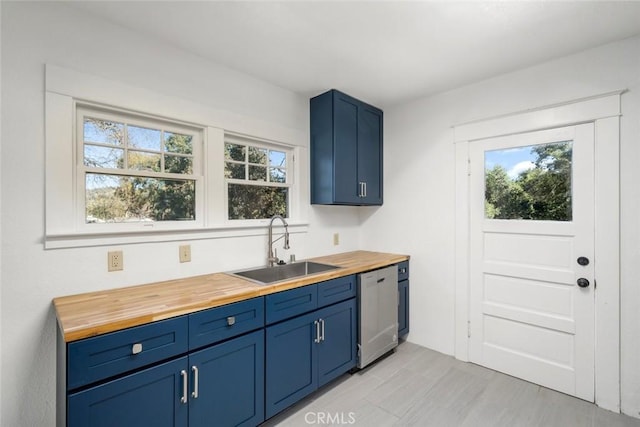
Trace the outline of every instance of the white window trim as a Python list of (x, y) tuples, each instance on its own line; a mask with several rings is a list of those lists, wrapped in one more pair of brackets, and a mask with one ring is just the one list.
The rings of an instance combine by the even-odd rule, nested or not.
[[(307, 206), (304, 201), (308, 200), (308, 178), (303, 171), (308, 169), (308, 151), (304, 143), (307, 138), (305, 131), (288, 128), (193, 102), (52, 65), (47, 65), (45, 99), (45, 192), (46, 196), (44, 249), (189, 240), (223, 238), (239, 236), (266, 235), (268, 220), (227, 221), (224, 174), (224, 135), (230, 133), (291, 147), (295, 158), (294, 170), (289, 172), (295, 184), (291, 190), (289, 226), (291, 233), (306, 233), (308, 229)], [(153, 230), (122, 230), (107, 232), (79, 230), (77, 226), (76, 183), (75, 167), (77, 154), (74, 138), (75, 128), (75, 102), (112, 106), (135, 114), (148, 115), (203, 128), (203, 158), (208, 167), (203, 172), (205, 192), (202, 197), (204, 212), (202, 225), (185, 229), (162, 229), (156, 225)]]

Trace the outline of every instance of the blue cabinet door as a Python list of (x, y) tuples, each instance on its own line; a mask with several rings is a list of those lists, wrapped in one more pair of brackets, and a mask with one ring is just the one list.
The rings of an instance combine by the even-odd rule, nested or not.
[(321, 323), (321, 339), (318, 345), (318, 387), (323, 385), (343, 374), (356, 366), (357, 360), (356, 346), (357, 338), (356, 321), (357, 323), (356, 300), (354, 298), (317, 311), (316, 315)]
[(358, 177), (358, 121), (359, 103), (354, 99), (339, 92), (335, 92), (334, 103), (334, 160), (334, 199), (335, 203), (352, 204), (360, 204)]
[(187, 358), (183, 357), (145, 370), (69, 395), (68, 399), (67, 422), (69, 427), (137, 427), (141, 426), (168, 427), (186, 427), (188, 423), (188, 404), (181, 402), (185, 377), (180, 373), (187, 370)]
[(400, 337), (406, 336), (409, 332), (409, 280), (403, 280), (398, 283), (399, 298), (398, 315), (398, 322), (399, 326), (398, 335)]
[(208, 348), (192, 353), (189, 358), (189, 367), (191, 379), (189, 394), (189, 427), (208, 427), (255, 426), (264, 421), (264, 333), (262, 329), (254, 332)]
[(383, 120), (381, 111), (363, 104), (359, 107), (358, 118), (358, 137), (357, 141), (358, 161), (358, 182), (363, 184), (362, 193), (360, 197), (360, 204), (373, 205), (379, 205), (383, 204), (382, 183), (383, 164), (382, 159), (382, 126)]
[(319, 331), (316, 327), (316, 321), (315, 311), (266, 328), (266, 343), (265, 410), (267, 419), (288, 407), (317, 389), (317, 335)]

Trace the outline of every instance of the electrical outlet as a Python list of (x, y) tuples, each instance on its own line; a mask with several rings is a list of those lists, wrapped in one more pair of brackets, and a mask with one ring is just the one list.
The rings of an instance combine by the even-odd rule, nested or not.
[(333, 236), (333, 245), (337, 246), (338, 244), (339, 246), (339, 233), (334, 233)]
[(179, 259), (181, 263), (190, 262), (191, 260), (191, 249), (190, 245), (183, 245), (179, 246)]
[(110, 272), (115, 271), (119, 271), (123, 270), (123, 251), (108, 251), (108, 271)]

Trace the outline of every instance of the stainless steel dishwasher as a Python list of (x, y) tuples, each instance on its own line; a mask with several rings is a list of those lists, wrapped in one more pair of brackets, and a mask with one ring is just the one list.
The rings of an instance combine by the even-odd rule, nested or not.
[(359, 316), (358, 339), (358, 368), (363, 368), (394, 348), (398, 345), (398, 289), (397, 280), (398, 276), (397, 265), (364, 273), (358, 275), (358, 300)]

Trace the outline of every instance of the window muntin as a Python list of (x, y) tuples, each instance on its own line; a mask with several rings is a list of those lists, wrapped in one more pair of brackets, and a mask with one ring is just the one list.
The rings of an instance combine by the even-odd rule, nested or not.
[(224, 172), (227, 206), (227, 220), (246, 220), (265, 219), (277, 214), (288, 218), (290, 211), (290, 197), (291, 175), (292, 149), (288, 147), (270, 144), (264, 144), (259, 141), (239, 139), (227, 137), (224, 146)]
[(84, 209), (82, 222), (90, 227), (103, 223), (142, 223), (146, 225), (179, 221), (183, 224), (202, 225), (198, 212), (202, 203), (197, 196), (203, 192), (197, 188), (203, 184), (200, 151), (201, 131), (164, 120), (137, 116), (127, 113), (88, 106), (77, 106), (77, 116), (79, 125), (78, 138), (80, 158), (78, 172), (79, 200)]
[(485, 219), (506, 219), (568, 221), (572, 221), (572, 155), (573, 141), (562, 141), (558, 142), (495, 150), (485, 151)]

